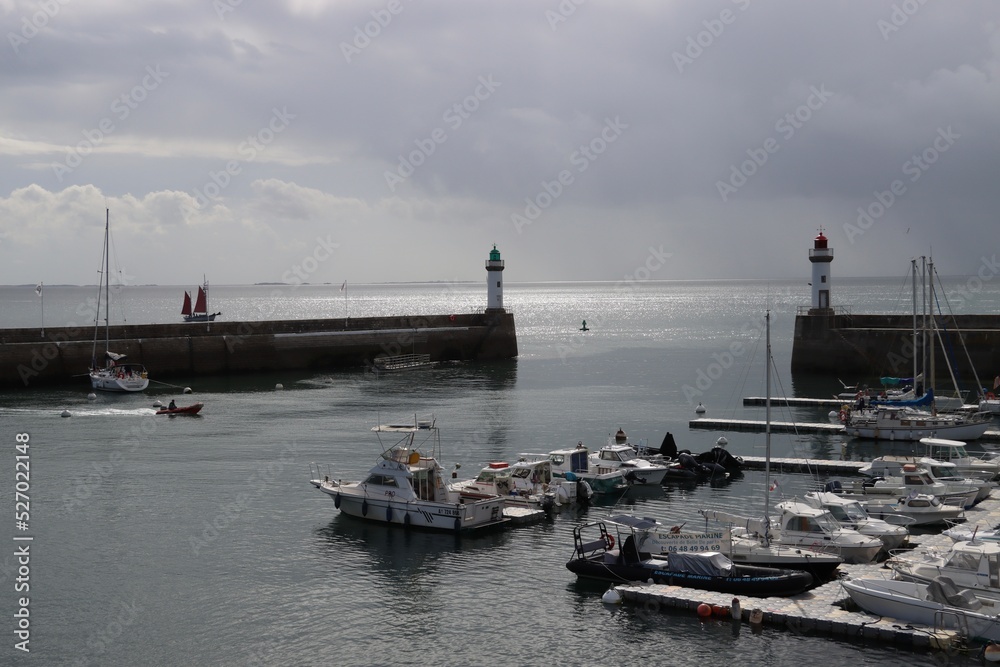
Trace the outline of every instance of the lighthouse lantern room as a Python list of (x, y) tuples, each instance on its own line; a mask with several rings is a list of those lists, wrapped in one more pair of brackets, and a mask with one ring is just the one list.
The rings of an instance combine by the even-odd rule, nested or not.
[(812, 264), (812, 278), (811, 285), (812, 297), (810, 314), (825, 314), (832, 309), (830, 298), (830, 265), (834, 257), (833, 249), (828, 247), (828, 239), (823, 235), (822, 228), (814, 240), (814, 246), (809, 251), (809, 259)]
[(487, 278), (487, 286), (488, 300), (486, 312), (504, 312), (503, 301), (503, 296), (502, 273), (504, 269), (504, 263), (495, 244), (489, 254), (489, 258), (486, 262)]

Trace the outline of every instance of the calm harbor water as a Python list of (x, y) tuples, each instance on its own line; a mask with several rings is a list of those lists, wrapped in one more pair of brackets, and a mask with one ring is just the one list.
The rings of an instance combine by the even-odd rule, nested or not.
[[(810, 298), (804, 282), (647, 283), (630, 290), (606, 283), (506, 285), (505, 302), (516, 313), (520, 358), (497, 364), (458, 364), (379, 379), (358, 371), (169, 379), (195, 392), (183, 397), (175, 387), (155, 384), (144, 395), (87, 397), (88, 385), (0, 392), (0, 435), (7, 449), (8, 480), (14, 480), (15, 434), (30, 434), (30, 528), (18, 532), (11, 517), (0, 572), (6, 643), (0, 648), (1, 664), (133, 665), (666, 664), (796, 664), (820, 655), (827, 664), (890, 665), (979, 664), (972, 658), (917, 653), (771, 628), (734, 635), (728, 623), (699, 621), (693, 614), (602, 605), (602, 585), (581, 584), (565, 569), (574, 525), (622, 510), (695, 526), (700, 507), (763, 511), (764, 476), (753, 472), (723, 484), (672, 485), (632, 492), (582, 511), (566, 511), (543, 523), (467, 538), (399, 530), (341, 517), (330, 500), (308, 485), (309, 463), (331, 464), (335, 477), (357, 479), (375, 462), (380, 451), (372, 425), (433, 415), (442, 430), (443, 463), (471, 478), (484, 463), (584, 442), (596, 449), (618, 428), (656, 445), (669, 430), (683, 449), (707, 450), (720, 434), (687, 429), (699, 400), (713, 416), (763, 418), (760, 408), (742, 408), (741, 397), (764, 394), (763, 312), (771, 308), (777, 394), (823, 396), (839, 390), (835, 378), (791, 377), (788, 370), (795, 309)], [(213, 286), (211, 307), (230, 320), (464, 312), (484, 305), (485, 289), (481, 284), (351, 286)], [(900, 281), (840, 281), (841, 298), (857, 312), (907, 312), (910, 288)], [(774, 436), (774, 455), (870, 458), (883, 452), (875, 445), (822, 436)], [(136, 287), (125, 290), (125, 314), (131, 323), (178, 321), (182, 288)], [(92, 326), (91, 288), (45, 286), (45, 326)], [(13, 536), (30, 537), (30, 655), (14, 650), (17, 564)], [(41, 305), (32, 287), (0, 287), (0, 327), (41, 327)], [(201, 417), (153, 417), (152, 401), (205, 402)], [(1000, 292), (988, 284), (962, 305), (964, 312), (998, 312)], [(737, 455), (763, 455), (763, 435), (732, 433), (728, 448)], [(790, 495), (813, 488), (823, 480), (778, 473), (779, 492)], [(806, 409), (775, 411), (774, 419), (827, 420), (826, 412)], [(13, 514), (12, 481), (3, 484)], [(577, 331), (584, 318), (592, 331)]]

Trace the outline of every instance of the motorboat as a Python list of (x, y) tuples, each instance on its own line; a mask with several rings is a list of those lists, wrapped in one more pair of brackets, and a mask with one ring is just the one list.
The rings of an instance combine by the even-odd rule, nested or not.
[(180, 406), (161, 408), (157, 410), (155, 414), (178, 415), (197, 415), (203, 407), (204, 403), (196, 403), (188, 406)]
[(922, 438), (919, 442), (925, 446), (924, 455), (940, 461), (954, 464), (961, 473), (959, 474), (980, 476), (979, 473), (992, 473), (992, 477), (1000, 476), (1000, 462), (995, 458), (986, 458), (970, 454), (964, 442), (940, 438)]
[(590, 463), (597, 468), (598, 473), (606, 472), (619, 471), (623, 474), (625, 480), (633, 484), (658, 485), (662, 482), (667, 471), (667, 466), (658, 465), (636, 457), (634, 448), (627, 444), (617, 444), (612, 441), (590, 456)]
[[(344, 482), (332, 478), (330, 474), (321, 475), (317, 466), (310, 483), (333, 499), (336, 507), (344, 514), (382, 523), (459, 532), (496, 526), (506, 522), (503, 511), (505, 499), (499, 496), (476, 499), (464, 497), (459, 491), (449, 488), (445, 471), (435, 456), (440, 450), (439, 432), (433, 421), (419, 421), (412, 424), (391, 424), (373, 427), (379, 438), (385, 433), (399, 440), (384, 449), (378, 462), (372, 467), (364, 481)], [(417, 444), (416, 435), (425, 437)]]
[(909, 532), (906, 527), (870, 516), (856, 499), (845, 498), (830, 492), (809, 492), (804, 495), (804, 502), (816, 508), (828, 510), (834, 518), (843, 526), (854, 529), (863, 535), (880, 539), (883, 545), (882, 553), (887, 555), (890, 550), (902, 547), (907, 541), (909, 537)]
[(996, 641), (1000, 639), (1000, 604), (977, 597), (971, 590), (958, 588), (949, 578), (939, 576), (928, 584), (906, 581), (871, 578), (846, 579), (841, 582), (851, 599), (860, 607), (869, 613), (902, 621), (926, 625), (934, 628), (955, 630), (972, 638)]
[(554, 450), (546, 454), (526, 454), (521, 456), (550, 460), (552, 472), (555, 478), (561, 478), (574, 483), (585, 482), (590, 488), (594, 494), (601, 495), (613, 494), (618, 496), (629, 487), (621, 470), (598, 470), (598, 466), (591, 466), (589, 449), (581, 441), (575, 448)]
[(980, 487), (966, 484), (935, 482), (926, 468), (912, 464), (905, 464), (901, 470), (901, 477), (883, 477), (860, 480), (853, 480), (847, 485), (838, 482), (838, 488), (834, 492), (842, 494), (867, 496), (878, 495), (890, 495), (896, 497), (902, 497), (914, 492), (938, 496), (945, 503), (958, 505), (964, 509), (972, 508), (980, 492)]
[(677, 552), (655, 556), (638, 550), (636, 537), (631, 526), (619, 524), (610, 524), (617, 534), (617, 538), (609, 530), (609, 522), (600, 521), (578, 526), (574, 529), (574, 554), (565, 566), (579, 577), (622, 583), (651, 581), (655, 583), (755, 597), (781, 597), (795, 595), (811, 588), (816, 582), (810, 573), (799, 570), (769, 568), (737, 564), (718, 551), (695, 553)]
[(946, 504), (938, 497), (930, 494), (922, 494), (915, 491), (903, 496), (875, 496), (859, 497), (859, 502), (870, 516), (892, 523), (902, 520), (910, 520), (910, 526), (926, 526), (958, 520), (964, 516), (964, 508), (958, 505)]
[(828, 510), (816, 508), (804, 502), (795, 500), (784, 500), (775, 505), (780, 512), (774, 539), (780, 544), (805, 548), (833, 553), (842, 557), (846, 563), (872, 563), (884, 547), (880, 539), (863, 535), (855, 530), (842, 526)]
[(927, 437), (941, 437), (966, 441), (979, 439), (988, 429), (991, 424), (990, 417), (981, 413), (965, 414), (934, 414), (907, 407), (884, 405), (869, 408), (848, 410), (844, 424), (846, 434), (853, 437), (860, 438), (907, 441), (915, 441)]
[(571, 482), (563, 478), (554, 477), (550, 459), (529, 460), (525, 454), (521, 459), (511, 464), (504, 462), (492, 462), (482, 469), (475, 479), (452, 483), (451, 488), (459, 492), (463, 497), (476, 499), (503, 496), (507, 505), (517, 505), (535, 508), (549, 509), (579, 502), (588, 502), (594, 493), (586, 481)]
[(926, 457), (880, 456), (860, 469), (861, 474), (873, 477), (897, 478), (907, 471), (911, 472), (915, 469), (920, 469), (927, 473), (932, 482), (946, 485), (948, 494), (963, 493), (976, 489), (975, 504), (989, 497), (996, 483), (988, 480), (993, 476), (988, 472), (977, 474), (962, 475), (956, 464)]
[(896, 578), (928, 584), (938, 576), (945, 575), (959, 587), (971, 589), (980, 597), (986, 596), (1000, 603), (1000, 542), (993, 540), (976, 540), (955, 542), (948, 551), (927, 550), (919, 554), (907, 552), (896, 554), (885, 564), (894, 571)]

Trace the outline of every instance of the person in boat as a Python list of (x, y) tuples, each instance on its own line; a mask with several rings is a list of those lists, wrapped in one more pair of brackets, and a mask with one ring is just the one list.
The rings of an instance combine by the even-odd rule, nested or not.
[(175, 401), (172, 398), (168, 406), (168, 409), (173, 410), (177, 408)]

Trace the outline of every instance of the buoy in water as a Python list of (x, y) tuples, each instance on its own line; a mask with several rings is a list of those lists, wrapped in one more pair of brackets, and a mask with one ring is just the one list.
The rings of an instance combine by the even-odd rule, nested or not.
[(192, 389), (189, 387), (184, 387), (182, 393), (185, 394), (190, 394), (192, 393)]
[(96, 393), (92, 392), (88, 394), (87, 397), (90, 400), (96, 400), (97, 396), (96, 397)]
[(61, 414), (61, 417), (66, 418), (66, 417), (70, 417), (71, 415), (70, 411), (64, 409)]
[(730, 616), (734, 621), (738, 621), (742, 620), (742, 615), (741, 604), (739, 599), (734, 597), (731, 603), (730, 610)]
[(720, 436), (715, 443), (719, 446), (725, 446), (728, 444), (728, 440), (724, 436)]
[(711, 616), (712, 612), (712, 607), (705, 603), (701, 603), (697, 608), (697, 613), (699, 617), (704, 618)]
[(751, 625), (761, 625), (763, 621), (763, 611), (759, 608), (754, 608), (750, 613), (749, 620)]
[(621, 604), (622, 600), (622, 596), (613, 588), (605, 592), (602, 597), (602, 602), (606, 604)]
[(991, 642), (985, 646), (983, 650), (983, 657), (986, 662), (1000, 662), (1000, 644), (993, 642)]
[(283, 385), (281, 383), (277, 383), (275, 386), (275, 390), (281, 390), (283, 389)]
[(156, 401), (154, 401), (153, 406), (155, 408), (161, 408), (162, 406), (162, 402), (158, 400)]
[(706, 411), (706, 409), (700, 401), (699, 403), (695, 409), (696, 414), (704, 414)]
[(832, 410), (828, 413), (828, 417), (831, 419), (838, 419), (839, 421), (839, 414), (841, 414), (837, 411)]

